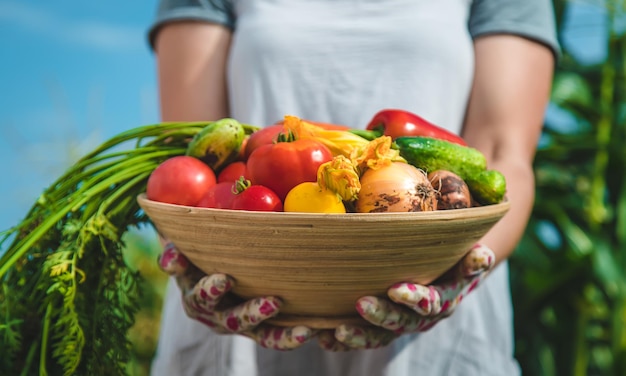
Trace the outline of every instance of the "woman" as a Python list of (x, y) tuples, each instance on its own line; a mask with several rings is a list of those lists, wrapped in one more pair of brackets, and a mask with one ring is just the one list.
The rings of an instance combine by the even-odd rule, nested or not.
[[(255, 125), (268, 125), (288, 114), (318, 121), (364, 127), (376, 111), (385, 108), (406, 109), (461, 135), (486, 156), (490, 167), (506, 175), (511, 210), (481, 241), (461, 263), (471, 269), (460, 277), (464, 290), (448, 290), (453, 285), (407, 286), (425, 295), (413, 296), (411, 312), (385, 300), (363, 301), (359, 312), (379, 326), (362, 334), (346, 327), (333, 332), (314, 333), (305, 327), (281, 333), (263, 325), (246, 327), (243, 336), (217, 334), (237, 330), (228, 326), (227, 315), (245, 326), (242, 312), (264, 318), (272, 314), (258, 310), (260, 302), (273, 304), (272, 315), (281, 303), (272, 299), (256, 300), (229, 312), (214, 311), (214, 302), (220, 295), (201, 295), (215, 287), (226, 289), (229, 283), (225, 276), (208, 276), (195, 285), (180, 272), (175, 273), (187, 299), (181, 305), (179, 289), (173, 284), (168, 291), (158, 351), (153, 367), (154, 375), (413, 375), (519, 375), (519, 368), (514, 359), (510, 295), (506, 260), (521, 237), (532, 208), (534, 189), (532, 163), (548, 98), (557, 48), (551, 4), (549, 0), (451, 0), (429, 1), (401, 0), (386, 1), (364, 0), (235, 0), (231, 1), (163, 0), (149, 37), (158, 62), (162, 121), (209, 120), (230, 117)], [(179, 269), (184, 262), (171, 247), (160, 261), (166, 270)], [(405, 333), (396, 337), (386, 318), (404, 311)], [(457, 303), (468, 291), (468, 284), (485, 279), (456, 309), (440, 309), (444, 298)], [(420, 296), (436, 314), (432, 316), (420, 310)], [(288, 352), (271, 350), (262, 346), (294, 349)], [(441, 300), (430, 298), (429, 291), (441, 295)]]

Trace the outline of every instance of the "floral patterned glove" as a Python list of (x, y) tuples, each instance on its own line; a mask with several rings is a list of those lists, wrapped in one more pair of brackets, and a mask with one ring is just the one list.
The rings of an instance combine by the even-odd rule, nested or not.
[(342, 351), (356, 349), (367, 349), (385, 346), (402, 334), (426, 331), (443, 319), (451, 315), (464, 297), (477, 287), (495, 265), (495, 255), (492, 250), (482, 244), (476, 244), (461, 261), (433, 285), (426, 286), (403, 282), (392, 286), (387, 293), (390, 300), (372, 296), (361, 297), (356, 304), (356, 309), (363, 318), (376, 326), (366, 327), (343, 325), (333, 331), (326, 331), (318, 334), (320, 345), (325, 349), (332, 351)]
[(173, 276), (182, 292), (184, 309), (188, 316), (205, 324), (220, 334), (237, 333), (251, 338), (263, 347), (281, 350), (290, 350), (298, 347), (312, 337), (314, 333), (309, 328), (301, 326), (290, 328), (275, 327), (261, 322), (278, 314), (282, 302), (274, 297), (258, 298), (242, 302), (232, 295), (228, 293), (234, 285), (233, 279), (227, 275), (219, 274), (206, 275), (190, 263), (176, 248), (172, 243), (167, 243), (163, 252), (159, 258), (159, 265), (162, 270)]

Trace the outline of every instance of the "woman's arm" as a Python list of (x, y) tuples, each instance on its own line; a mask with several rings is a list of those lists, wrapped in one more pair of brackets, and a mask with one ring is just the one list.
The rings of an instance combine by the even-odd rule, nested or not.
[[(228, 116), (228, 106), (226, 86), (226, 65), (231, 35), (230, 31), (222, 25), (207, 23), (187, 21), (168, 23), (160, 28), (156, 35), (154, 43), (157, 65), (161, 117), (161, 121), (194, 121), (217, 120)], [(166, 243), (165, 239), (160, 239), (162, 243)]]
[(489, 168), (498, 170), (505, 175), (507, 182), (507, 196), (511, 203), (511, 209), (499, 223), (482, 239), (482, 243), (494, 250), (497, 261), (503, 261), (512, 253), (523, 234), (533, 206), (535, 186), (532, 165), (544, 118), (545, 111), (549, 98), (555, 61), (552, 51), (544, 45), (519, 37), (510, 35), (492, 35), (478, 38), (475, 42), (475, 77), (463, 130), (463, 136), (470, 146), (477, 148), (486, 155)]
[(200, 22), (185, 21), (167, 24), (158, 32), (155, 42), (155, 50), (157, 59), (161, 113), (162, 121), (194, 121), (215, 120), (227, 117), (229, 112), (228, 105), (226, 81), (226, 66), (231, 38), (231, 31), (222, 25)]

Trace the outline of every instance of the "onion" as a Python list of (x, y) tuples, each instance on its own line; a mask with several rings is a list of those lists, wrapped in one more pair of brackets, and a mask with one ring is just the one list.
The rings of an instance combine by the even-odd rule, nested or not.
[(409, 164), (401, 162), (393, 162), (386, 166), (375, 169), (369, 169), (360, 177), (361, 187), (355, 207), (356, 211), (362, 213), (387, 212), (408, 212), (431, 211), (436, 210), (437, 203), (436, 193), (426, 175), (423, 171)]

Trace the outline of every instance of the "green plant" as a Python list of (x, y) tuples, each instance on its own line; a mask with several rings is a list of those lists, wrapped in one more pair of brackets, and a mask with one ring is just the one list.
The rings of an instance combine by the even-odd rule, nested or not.
[(121, 375), (127, 373), (127, 365), (132, 356), (132, 344), (127, 335), (135, 323), (135, 316), (140, 309), (143, 276), (129, 266), (124, 258), (125, 236), (129, 230), (149, 222), (136, 202), (137, 195), (145, 191), (146, 182), (151, 172), (165, 159), (184, 154), (188, 139), (201, 130), (207, 123), (166, 123), (140, 127), (121, 133), (105, 142), (73, 165), (44, 191), (21, 222), (14, 227), (0, 233), (0, 247), (8, 246), (0, 258), (0, 346), (4, 354), (0, 359), (0, 374), (81, 375)]
[[(607, 1), (608, 58), (599, 65), (585, 66), (577, 62), (565, 47), (555, 76), (551, 102), (571, 120), (568, 129), (564, 130), (547, 120), (535, 163), (537, 187), (535, 208), (525, 236), (511, 260), (511, 273), (516, 319), (516, 355), (526, 375), (626, 375), (626, 63), (626, 36), (617, 32), (614, 23), (623, 9), (623, 2)], [(569, 5), (568, 1), (555, 1), (558, 23), (564, 22), (562, 15)]]

